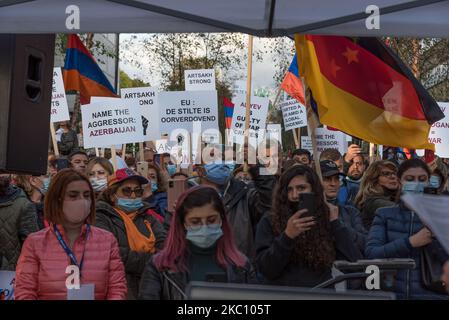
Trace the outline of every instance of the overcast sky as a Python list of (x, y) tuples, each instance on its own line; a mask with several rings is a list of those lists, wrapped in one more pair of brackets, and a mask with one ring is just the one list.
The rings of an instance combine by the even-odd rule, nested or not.
[[(252, 88), (257, 89), (263, 87), (269, 87), (273, 92), (277, 89), (276, 84), (273, 79), (275, 72), (275, 67), (270, 54), (263, 54), (263, 61), (259, 62), (253, 58), (253, 77)], [(150, 82), (151, 85), (158, 88), (160, 85), (162, 79), (157, 76), (148, 74), (151, 73), (143, 67), (139, 68), (127, 62), (122, 58), (120, 64), (120, 69), (125, 71), (132, 78), (136, 77), (145, 81)], [(261, 47), (266, 40), (261, 38), (254, 38), (254, 51)], [(246, 69), (242, 69), (237, 77), (242, 79), (246, 79)], [(121, 43), (132, 36), (129, 34), (121, 34), (120, 37)], [(139, 37), (144, 37), (144, 34), (140, 34)], [(151, 63), (149, 60), (147, 63)]]

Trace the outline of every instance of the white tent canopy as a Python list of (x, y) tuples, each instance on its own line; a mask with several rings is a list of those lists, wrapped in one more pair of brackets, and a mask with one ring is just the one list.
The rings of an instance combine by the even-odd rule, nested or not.
[[(286, 36), (296, 32), (322, 34), (334, 34), (352, 36), (382, 36), (386, 35), (424, 37), (449, 37), (449, 0), (275, 0), (0, 0), (0, 33), (82, 33), (87, 32), (110, 33), (158, 33), (181, 32), (241, 32), (261, 36)], [(365, 25), (366, 9), (371, 3), (380, 7), (380, 30), (368, 30)], [(70, 5), (77, 5), (80, 10), (80, 30), (70, 30), (66, 29), (66, 8)]]

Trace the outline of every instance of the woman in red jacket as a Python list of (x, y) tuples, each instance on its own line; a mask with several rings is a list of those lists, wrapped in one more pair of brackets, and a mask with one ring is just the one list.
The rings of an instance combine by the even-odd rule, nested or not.
[(53, 177), (45, 201), (45, 217), (51, 226), (29, 236), (25, 242), (16, 269), (15, 294), (15, 300), (35, 300), (86, 299), (93, 298), (97, 300), (108, 299), (125, 299), (127, 295), (127, 287), (124, 269), (120, 256), (117, 242), (114, 236), (109, 232), (93, 226), (95, 215), (95, 199), (93, 190), (87, 178), (83, 175), (71, 169), (64, 169)]

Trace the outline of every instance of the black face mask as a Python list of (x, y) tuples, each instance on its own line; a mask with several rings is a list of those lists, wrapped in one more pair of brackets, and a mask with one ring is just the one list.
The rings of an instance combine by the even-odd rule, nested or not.
[(4, 177), (0, 177), (0, 195), (5, 195), (10, 185), (10, 177), (8, 177), (2, 176)]

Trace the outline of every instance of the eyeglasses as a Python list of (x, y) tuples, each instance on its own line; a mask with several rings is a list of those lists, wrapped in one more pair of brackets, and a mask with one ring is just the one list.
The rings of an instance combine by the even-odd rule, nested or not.
[(125, 187), (125, 188), (120, 189), (123, 194), (128, 197), (131, 197), (132, 193), (134, 193), (136, 197), (142, 197), (144, 192), (145, 191), (141, 188), (139, 188), (133, 189), (129, 187)]
[(386, 177), (397, 177), (397, 173), (392, 171), (382, 171), (380, 174), (381, 176)]

